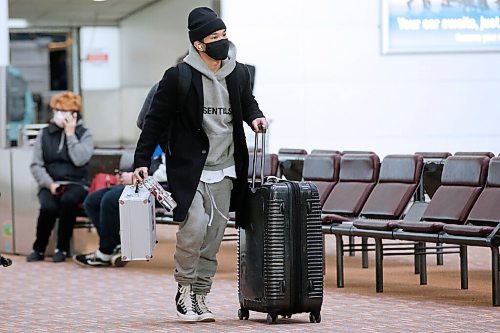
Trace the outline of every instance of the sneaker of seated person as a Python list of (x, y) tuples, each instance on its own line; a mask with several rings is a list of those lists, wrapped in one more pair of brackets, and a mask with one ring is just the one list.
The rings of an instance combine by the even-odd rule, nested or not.
[(94, 252), (86, 254), (74, 255), (73, 257), (73, 261), (78, 264), (84, 267), (106, 267), (111, 265), (111, 259), (112, 255), (103, 254), (99, 249)]
[(63, 262), (65, 261), (67, 256), (67, 252), (65, 251), (61, 251), (58, 249), (56, 249), (54, 253), (52, 258), (53, 262)]
[(31, 262), (42, 261), (44, 260), (44, 253), (42, 252), (33, 251), (33, 252), (29, 254), (26, 258), (27, 262)]
[(199, 317), (194, 308), (194, 295), (191, 290), (191, 285), (183, 286), (179, 284), (178, 287), (178, 291), (175, 298), (177, 310), (177, 315), (180, 320), (187, 322), (193, 323), (197, 321)]
[(215, 321), (215, 317), (213, 313), (208, 309), (206, 302), (206, 295), (204, 295), (194, 294), (194, 305), (195, 311), (198, 315), (198, 321), (203, 322), (213, 322)]

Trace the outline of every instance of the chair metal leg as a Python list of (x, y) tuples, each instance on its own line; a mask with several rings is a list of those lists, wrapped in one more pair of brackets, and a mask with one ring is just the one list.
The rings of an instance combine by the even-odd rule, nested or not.
[(426, 257), (426, 244), (425, 242), (421, 242), (419, 248), (420, 246), (420, 252), (421, 254), (419, 255), (420, 259), (420, 285), (427, 285), (427, 276)]
[(349, 256), (355, 256), (355, 237), (353, 236), (349, 236)]
[(416, 254), (420, 249), (419, 243), (416, 242), (414, 245), (414, 274), (420, 274), (420, 256)]
[(460, 249), (460, 265), (461, 285), (461, 289), (468, 289), (468, 261), (467, 246), (461, 244)]
[(500, 306), (500, 273), (499, 271), (500, 267), (499, 262), (499, 248), (497, 247), (493, 247), (491, 248), (492, 254), (492, 296), (493, 306)]
[(444, 261), (443, 250), (442, 246), (444, 245), (441, 243), (436, 243), (437, 249), (436, 259), (437, 261), (437, 265), (443, 265)]
[(383, 247), (382, 240), (379, 238), (375, 238), (375, 253), (376, 275), (376, 292), (383, 292)]
[(362, 240), (362, 268), (367, 268), (369, 267), (368, 256), (368, 238), (366, 237), (362, 237), (361, 242)]
[(339, 288), (343, 288), (344, 286), (344, 279), (343, 258), (343, 240), (341, 235), (335, 235), (336, 237), (336, 257), (337, 279), (337, 287)]

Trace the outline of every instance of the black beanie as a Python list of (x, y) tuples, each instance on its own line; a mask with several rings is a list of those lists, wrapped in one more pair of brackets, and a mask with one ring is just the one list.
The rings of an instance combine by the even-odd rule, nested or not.
[(196, 41), (200, 41), (214, 32), (223, 29), (227, 29), (224, 23), (217, 15), (212, 9), (205, 7), (199, 7), (192, 10), (188, 16), (188, 20), (189, 38), (192, 44)]

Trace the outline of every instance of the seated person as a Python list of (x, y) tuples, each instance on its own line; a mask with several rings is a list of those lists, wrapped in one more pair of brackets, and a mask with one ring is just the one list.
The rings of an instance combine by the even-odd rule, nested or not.
[[(122, 172), (119, 177), (120, 185), (117, 185), (96, 191), (87, 196), (84, 203), (84, 207), (87, 214), (96, 228), (99, 236), (99, 248), (95, 251), (90, 253), (77, 255), (73, 256), (73, 260), (78, 264), (85, 267), (92, 266), (111, 266), (116, 259), (121, 256), (120, 249), (120, 233), (119, 204), (118, 202), (125, 185), (132, 184), (132, 172)], [(157, 169), (152, 175), (157, 181), (161, 182), (166, 180), (165, 166), (155, 162), (164, 160), (164, 155), (157, 157), (153, 156), (152, 165), (157, 165)]]
[(120, 185), (113, 186), (99, 190), (88, 195), (84, 202), (85, 211), (91, 220), (96, 229), (99, 236), (99, 248), (94, 252), (84, 254), (74, 255), (73, 260), (78, 264), (85, 266), (110, 266), (112, 258), (116, 255), (120, 255), (120, 237), (119, 232), (120, 228), (119, 211), (119, 205), (118, 201), (125, 185), (132, 184), (132, 172), (122, 172), (119, 176)]
[(38, 197), (40, 202), (40, 210), (37, 222), (36, 239), (33, 245), (33, 252), (26, 257), (28, 262), (42, 261), (50, 235), (57, 219), (59, 219), (56, 248), (53, 257), (53, 262), (64, 262), (67, 255), (79, 205), (84, 199), (87, 194), (89, 182), (88, 177), (88, 163), (93, 153), (94, 148), (91, 133), (82, 125), (81, 108), (81, 97), (68, 91), (53, 96), (49, 104), (54, 113), (49, 125), (40, 131), (36, 140), (32, 162), (30, 166), (31, 171), (39, 187)]

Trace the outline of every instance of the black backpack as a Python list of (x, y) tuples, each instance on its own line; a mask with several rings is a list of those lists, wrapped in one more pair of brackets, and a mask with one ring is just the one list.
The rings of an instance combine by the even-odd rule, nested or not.
[[(190, 66), (183, 62), (176, 65), (179, 72), (177, 89), (178, 99), (177, 111), (182, 110), (184, 106), (187, 96), (191, 82), (192, 74)], [(150, 90), (146, 98), (136, 121), (138, 128), (142, 130), (146, 116), (149, 112), (154, 95), (156, 93), (159, 83), (156, 83)]]

